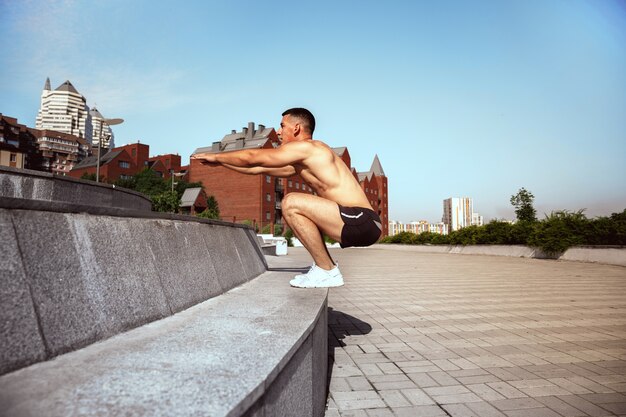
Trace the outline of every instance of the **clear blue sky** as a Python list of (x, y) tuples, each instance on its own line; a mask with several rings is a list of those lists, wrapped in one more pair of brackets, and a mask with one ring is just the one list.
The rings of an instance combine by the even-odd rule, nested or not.
[(605, 215), (626, 209), (626, 2), (619, 0), (367, 1), (359, 0), (302, 2), (284, 1), (80, 1), (0, 0), (0, 37), (3, 41), (0, 71), (0, 112), (33, 127), (45, 78), (50, 77), (53, 89), (68, 79), (106, 117), (124, 117), (125, 123), (114, 128), (117, 145), (139, 141), (150, 144), (152, 154), (179, 153), (185, 162), (196, 147), (207, 146), (250, 121), (276, 127), (283, 109), (300, 105), (311, 109), (319, 122), (315, 137), (335, 146), (347, 146), (358, 171), (367, 171), (377, 153), (389, 178), (390, 218), (405, 221), (418, 220), (441, 221), (443, 198), (468, 195), (484, 218), (515, 218), (508, 199), (522, 186), (533, 192), (540, 216), (553, 210), (587, 208), (587, 216)]

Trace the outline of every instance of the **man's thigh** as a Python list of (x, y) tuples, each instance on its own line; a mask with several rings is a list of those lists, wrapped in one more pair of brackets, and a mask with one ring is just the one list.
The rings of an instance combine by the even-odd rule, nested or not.
[(291, 193), (286, 196), (284, 201), (286, 210), (293, 210), (298, 214), (302, 215), (312, 221), (326, 235), (337, 241), (341, 241), (341, 233), (344, 223), (339, 212), (339, 207), (337, 203), (318, 196), (300, 193)]

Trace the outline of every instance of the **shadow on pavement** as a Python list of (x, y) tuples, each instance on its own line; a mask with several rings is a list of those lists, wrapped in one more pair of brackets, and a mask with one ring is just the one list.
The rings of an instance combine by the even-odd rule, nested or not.
[(359, 319), (353, 316), (343, 312), (335, 310), (331, 307), (328, 307), (328, 361), (327, 384), (327, 399), (328, 396), (333, 367), (335, 360), (335, 350), (347, 345), (343, 341), (346, 336), (365, 335), (371, 332), (372, 328), (370, 324)]

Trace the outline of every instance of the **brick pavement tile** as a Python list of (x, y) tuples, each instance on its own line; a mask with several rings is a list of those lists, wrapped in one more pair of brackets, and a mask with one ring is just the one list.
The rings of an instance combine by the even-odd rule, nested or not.
[(419, 406), (396, 408), (392, 409), (396, 417), (435, 417), (446, 416), (447, 414), (443, 409), (438, 406), (434, 405), (427, 405), (425, 406)]
[(332, 377), (341, 377), (360, 376), (364, 373), (356, 366), (350, 365), (343, 365), (335, 363), (332, 368)]
[(478, 376), (493, 375), (481, 368), (474, 368), (472, 369), (461, 369), (457, 371), (449, 371), (448, 373), (451, 377), (456, 378), (458, 378)]
[(373, 383), (382, 382), (392, 382), (405, 381), (409, 381), (409, 379), (407, 375), (403, 374), (392, 374), (388, 375), (376, 375), (368, 376), (368, 380)]
[(472, 410), (465, 404), (446, 404), (441, 406), (447, 413), (451, 417), (482, 417)]
[(557, 397), (549, 396), (547, 397), (540, 397), (535, 399), (538, 401), (559, 414), (564, 417), (577, 417), (586, 416), (587, 414), (580, 410), (570, 405), (564, 401)]
[(425, 405), (431, 405), (436, 403), (432, 399), (428, 397), (424, 391), (420, 389), (402, 389), (401, 391), (404, 396), (414, 405), (418, 406)]
[(366, 377), (358, 376), (354, 377), (350, 377), (344, 378), (352, 391), (363, 391), (372, 390), (373, 388), (369, 382)]
[(429, 376), (434, 380), (441, 386), (458, 385), (458, 381), (447, 373), (445, 372), (428, 372), (428, 376)]
[(366, 377), (377, 375), (382, 375), (384, 374), (376, 364), (359, 364), (358, 367)]
[(506, 417), (504, 414), (487, 402), (478, 402), (476, 403), (471, 403), (467, 404), (467, 407), (472, 410), (473, 413), (475, 413), (476, 417)]
[(578, 396), (590, 402), (598, 404), (619, 403), (626, 402), (626, 395), (618, 393), (610, 393), (606, 394), (583, 394)]
[(423, 391), (427, 393), (430, 397), (445, 395), (451, 395), (455, 394), (470, 393), (469, 389), (462, 385), (455, 385), (453, 386), (448, 386), (434, 387), (424, 388)]
[(382, 370), (384, 374), (402, 374), (403, 372), (402, 370), (397, 367), (394, 363), (387, 362), (385, 363), (378, 363), (377, 366)]
[(376, 391), (352, 391), (350, 392), (333, 392), (332, 397), (336, 404), (342, 415), (344, 410), (348, 410), (372, 408), (380, 408), (386, 406)]
[(325, 412), (325, 417), (341, 417), (338, 410), (336, 409), (327, 409)]
[(463, 377), (455, 377), (461, 384), (469, 385), (467, 384), (481, 384), (493, 382), (500, 382), (499, 378), (491, 374), (483, 375)]
[(571, 394), (587, 394), (592, 393), (592, 391), (584, 387), (573, 382), (567, 378), (550, 378), (547, 380), (566, 390)]
[(526, 395), (509, 384), (503, 381), (501, 382), (489, 383), (485, 384), (487, 385), (505, 397), (509, 399), (520, 398), (526, 397)]
[(612, 393), (613, 391), (609, 388), (604, 385), (598, 384), (585, 377), (574, 377), (570, 378), (567, 378), (569, 381), (581, 386), (590, 390), (594, 393)]
[(400, 390), (380, 390), (379, 393), (383, 400), (388, 406), (393, 408), (396, 407), (407, 407), (412, 405), (405, 396), (403, 396)]
[(603, 404), (602, 407), (618, 415), (626, 414), (626, 402), (621, 402), (619, 403), (611, 403)]
[(370, 417), (394, 417), (394, 415), (390, 408), (378, 408), (376, 409), (370, 409), (366, 410), (367, 416)]
[(362, 409), (356, 409), (354, 410), (346, 410), (341, 412), (340, 415), (342, 417), (368, 417), (367, 414), (366, 410)]
[(438, 404), (453, 404), (466, 403), (479, 402), (484, 401), (474, 393), (469, 392), (467, 393), (449, 395), (431, 396), (436, 402)]
[(468, 390), (469, 389), (485, 401), (490, 401), (501, 400), (506, 398), (501, 394), (485, 384), (471, 384), (467, 385)]
[(554, 396), (561, 395), (566, 395), (570, 394), (570, 392), (560, 387), (556, 386), (542, 386), (540, 387), (520, 388), (520, 392), (521, 391), (530, 397)]
[(410, 373), (406, 375), (420, 388), (436, 386), (440, 385), (432, 378), (427, 374), (425, 373)]
[(516, 410), (506, 411), (505, 413), (507, 417), (530, 417), (528, 416), (537, 417), (563, 417), (556, 412), (548, 408), (543, 407), (541, 408), (536, 408), (529, 410)]
[(539, 408), (544, 406), (543, 404), (532, 398), (518, 398), (490, 401), (490, 404), (502, 411), (517, 410), (524, 409)]
[(350, 386), (347, 382), (346, 378), (332, 377), (330, 381), (329, 388), (329, 390), (333, 392), (336, 391), (350, 391), (352, 390)]
[(579, 397), (579, 396), (572, 395), (570, 396), (562, 396), (556, 397), (574, 407), (584, 412), (589, 416), (594, 417), (603, 417), (612, 415), (614, 414), (594, 404)]
[(392, 390), (409, 389), (413, 389), (417, 388), (416, 384), (412, 381), (408, 380), (402, 380), (404, 381), (388, 382), (372, 382), (376, 390)]

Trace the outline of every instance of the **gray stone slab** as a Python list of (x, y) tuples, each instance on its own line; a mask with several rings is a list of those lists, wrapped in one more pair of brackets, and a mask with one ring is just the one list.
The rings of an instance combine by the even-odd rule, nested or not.
[(0, 375), (41, 360), (45, 359), (45, 347), (38, 326), (37, 318), (26, 280), (21, 257), (15, 234), (10, 212), (0, 209), (0, 240), (3, 245), (3, 253), (0, 260)]
[(248, 280), (257, 276), (266, 270), (266, 266), (263, 255), (255, 235), (250, 229), (233, 229), (234, 236), (238, 253), (242, 262), (246, 276)]
[(12, 214), (22, 255), (26, 279), (31, 289), (31, 293), (39, 315), (41, 331), (52, 356), (87, 344), (95, 340), (102, 329), (98, 321), (98, 313), (90, 299), (98, 296), (96, 291), (91, 290), (87, 285), (90, 277), (84, 275), (71, 231), (69, 220), (65, 215), (56, 213), (22, 211), (14, 210)]
[(285, 368), (271, 385), (263, 399), (264, 409), (265, 414), (271, 416), (287, 416), (314, 417), (313, 410), (312, 370), (313, 366), (312, 337), (308, 337), (302, 346), (292, 358)]
[(172, 311), (177, 312), (224, 292), (218, 279), (217, 273), (214, 266), (216, 254), (212, 254), (207, 250), (203, 236), (211, 227), (203, 223), (157, 220), (140, 221), (137, 233), (146, 241), (152, 255), (155, 268)]
[(85, 205), (147, 211), (151, 211), (151, 202), (146, 196), (140, 193), (106, 184), (82, 180), (69, 177), (60, 177), (42, 172), (4, 167), (0, 167), (0, 196), (32, 200), (51, 201)]
[(208, 225), (207, 232), (203, 236), (207, 251), (211, 256), (213, 263), (221, 288), (226, 291), (239, 285), (247, 281), (247, 275), (245, 270), (237, 248), (236, 233), (234, 228), (224, 229), (217, 226)]
[[(304, 343), (311, 335), (320, 315), (325, 313), (327, 290), (318, 289), (305, 291), (291, 288), (288, 283), (292, 273), (269, 272), (253, 281), (166, 319), (154, 322), (44, 363), (40, 363), (0, 377), (0, 407), (6, 416), (43, 415), (128, 415), (185, 416), (190, 415), (233, 416), (242, 415), (254, 406), (280, 374), (293, 362), (299, 382), (293, 387), (305, 387), (309, 394), (299, 393), (293, 397), (311, 396), (311, 343)], [(264, 415), (257, 409), (253, 415)]]

